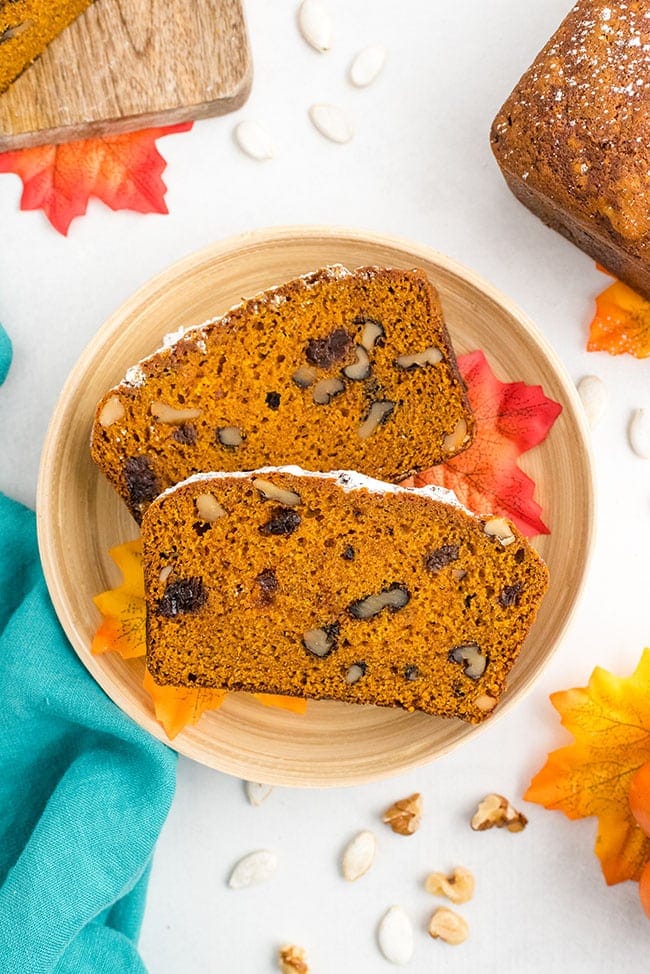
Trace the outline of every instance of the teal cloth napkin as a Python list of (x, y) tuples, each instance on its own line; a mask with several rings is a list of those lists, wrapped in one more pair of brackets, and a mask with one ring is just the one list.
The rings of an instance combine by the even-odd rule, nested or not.
[[(126, 718), (92, 679), (74, 653), (58, 623), (47, 593), (37, 550), (34, 513), (0, 494), (0, 971), (9, 974), (141, 974), (145, 969), (135, 947), (140, 927), (153, 848), (171, 804), (175, 783), (176, 755)], [(6, 346), (0, 334), (0, 376), (6, 369)]]

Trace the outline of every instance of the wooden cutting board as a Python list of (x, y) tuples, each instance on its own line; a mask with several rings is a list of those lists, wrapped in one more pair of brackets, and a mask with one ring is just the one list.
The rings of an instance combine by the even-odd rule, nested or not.
[(45, 52), (0, 98), (0, 151), (129, 131), (226, 113), (240, 107), (248, 96), (252, 78), (251, 60), (241, 0), (98, 0), (47, 47)]

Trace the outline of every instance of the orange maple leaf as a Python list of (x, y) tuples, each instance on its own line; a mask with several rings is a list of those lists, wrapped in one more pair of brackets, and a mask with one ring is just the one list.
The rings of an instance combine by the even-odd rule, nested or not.
[(85, 214), (90, 197), (99, 198), (113, 210), (128, 209), (143, 213), (168, 213), (164, 198), (166, 188), (161, 177), (166, 165), (155, 144), (156, 139), (166, 135), (188, 131), (193, 125), (189, 122), (154, 129), (51, 146), (41, 146), (0, 154), (0, 173), (14, 172), (21, 178), (24, 187), (21, 202), (21, 210), (43, 209), (51, 223), (62, 235), (67, 235), (70, 224), (74, 218)]
[(476, 421), (476, 436), (470, 448), (451, 460), (428, 469), (405, 481), (406, 485), (434, 484), (451, 489), (465, 506), (477, 514), (499, 514), (510, 518), (527, 537), (550, 532), (541, 519), (541, 507), (534, 500), (535, 483), (517, 465), (518, 457), (544, 440), (562, 409), (561, 405), (546, 397), (540, 386), (529, 386), (521, 382), (503, 383), (494, 376), (482, 351), (475, 351), (460, 357), (458, 361)]
[(650, 841), (633, 816), (629, 802), (630, 783), (637, 770), (650, 760), (650, 649), (646, 649), (635, 671), (630, 677), (620, 678), (599, 667), (594, 670), (587, 687), (552, 694), (551, 701), (561, 716), (562, 723), (575, 737), (574, 743), (549, 754), (546, 764), (533, 779), (524, 797), (547, 808), (561, 811), (571, 819), (595, 816), (599, 819), (595, 849), (607, 883), (612, 884), (631, 879), (638, 880), (646, 863), (650, 862)]
[(590, 332), (587, 347), (587, 351), (605, 351), (612, 355), (627, 353), (639, 358), (650, 357), (650, 301), (643, 298), (625, 284), (617, 281), (596, 296), (596, 313), (590, 324)]
[(183, 688), (157, 685), (149, 672), (146, 668), (142, 686), (152, 699), (156, 718), (162, 725), (170, 740), (174, 738), (189, 724), (196, 724), (205, 711), (219, 708), (227, 695), (227, 691), (217, 690)]

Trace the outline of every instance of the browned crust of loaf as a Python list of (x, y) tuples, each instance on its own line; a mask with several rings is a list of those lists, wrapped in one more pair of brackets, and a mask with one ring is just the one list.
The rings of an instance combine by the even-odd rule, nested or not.
[[(630, 0), (579, 0), (511, 93), (492, 124), (490, 140), (493, 152), (510, 189), (525, 206), (632, 287), (650, 298), (650, 181), (646, 175), (650, 165), (650, 86), (646, 83), (650, 70), (650, 55), (645, 48), (650, 42), (650, 20), (646, 19), (648, 3)], [(638, 76), (646, 80), (643, 86), (636, 85)]]
[[(197, 339), (209, 340), (211, 335), (224, 329), (236, 330), (238, 324), (262, 305), (271, 306), (289, 296), (299, 296), (320, 285), (338, 277), (399, 282), (407, 275), (417, 282), (426, 298), (427, 308), (430, 318), (440, 322), (439, 342), (449, 372), (456, 384), (467, 423), (467, 440), (458, 452), (469, 447), (475, 438), (475, 421), (464, 381), (459, 370), (454, 350), (448, 336), (438, 292), (422, 270), (362, 266), (351, 272), (338, 273), (338, 264), (316, 271), (248, 298), (222, 315), (205, 323), (190, 327), (172, 345), (161, 348), (136, 364), (143, 378), (137, 386), (124, 380), (106, 392), (96, 407), (91, 438), (91, 456), (123, 499), (136, 520), (140, 521), (141, 513), (130, 505), (128, 490), (122, 472), (114, 470), (106, 461), (103, 454), (103, 445), (98, 435), (100, 414), (107, 401), (115, 394), (137, 398), (141, 387), (182, 363), (185, 351), (193, 352)], [(383, 475), (383, 479), (399, 482), (429, 466), (430, 462), (398, 467), (390, 474)], [(275, 457), (269, 457), (267, 462), (274, 463)], [(442, 462), (435, 458), (431, 462)]]
[(599, 236), (594, 229), (594, 224), (585, 220), (581, 221), (564, 211), (548, 197), (543, 196), (515, 174), (503, 169), (503, 173), (506, 183), (515, 197), (550, 228), (559, 233), (582, 251), (590, 256), (617, 278), (625, 282), (636, 291), (650, 298), (650, 266), (626, 252), (624, 248), (616, 245), (606, 236)]
[[(179, 571), (181, 578), (188, 571), (193, 576), (195, 567), (197, 572), (206, 573), (206, 584), (217, 591), (243, 586), (236, 605), (230, 608), (220, 608), (221, 618), (232, 618), (232, 612), (238, 613), (240, 605), (244, 613), (243, 618), (251, 619), (245, 614), (251, 610), (248, 600), (255, 596), (243, 576), (254, 578), (261, 564), (277, 557), (276, 565), (281, 593), (283, 589), (282, 561), (285, 559), (291, 573), (299, 570), (294, 559), (298, 550), (304, 563), (313, 564), (308, 548), (310, 525), (318, 524), (310, 519), (308, 512), (311, 502), (307, 490), (318, 489), (319, 504), (329, 505), (331, 498), (324, 488), (329, 483), (331, 488), (333, 480), (319, 480), (307, 476), (300, 478), (292, 474), (270, 472), (262, 475), (280, 486), (298, 492), (303, 502), (295, 510), (307, 510), (307, 517), (297, 530), (302, 533), (300, 548), (291, 548), (292, 541), (268, 542), (266, 551), (253, 554), (253, 561), (259, 559), (260, 564), (247, 564), (242, 576), (240, 563), (235, 549), (237, 543), (232, 538), (224, 548), (217, 537), (209, 543), (213, 546), (213, 556), (203, 555), (199, 562), (194, 554), (180, 542), (179, 555), (167, 560), (167, 555), (158, 556), (161, 550), (168, 551), (165, 524), (188, 525), (188, 513), (194, 510), (193, 503), (198, 494), (212, 491), (229, 509), (229, 516), (240, 517), (241, 513), (226, 492), (229, 485), (234, 483), (239, 495), (247, 490), (249, 495), (254, 472), (249, 477), (235, 479), (226, 477), (184, 483), (151, 504), (143, 522), (143, 538), (145, 542), (145, 589), (147, 602), (147, 666), (154, 679), (162, 685), (213, 687), (234, 692), (271, 693), (313, 699), (347, 700), (349, 702), (372, 704), (376, 706), (413, 708), (444, 716), (458, 716), (471, 723), (480, 723), (491, 715), (481, 710), (474, 699), (486, 693), (498, 702), (504, 689), (507, 676), (535, 619), (541, 600), (548, 586), (548, 569), (537, 553), (513, 525), (510, 525), (515, 540), (511, 546), (502, 548), (496, 539), (489, 539), (481, 529), (489, 517), (476, 518), (462, 510), (417, 494), (386, 495), (386, 501), (395, 501), (400, 496), (404, 504), (395, 503), (392, 508), (395, 527), (401, 521), (412, 519), (414, 524), (420, 519), (426, 518), (426, 536), (433, 531), (432, 522), (437, 521), (442, 532), (451, 532), (455, 540), (465, 538), (469, 550), (476, 553), (477, 564), (481, 567), (476, 576), (468, 577), (466, 583), (459, 581), (455, 597), (460, 604), (464, 598), (467, 606), (466, 596), (474, 590), (477, 584), (486, 586), (485, 593), (479, 595), (476, 611), (492, 611), (479, 600), (493, 598), (501, 585), (513, 581), (512, 574), (521, 572), (521, 576), (531, 586), (525, 602), (512, 611), (516, 614), (508, 625), (514, 626), (508, 637), (503, 636), (502, 619), (494, 619), (494, 633), (487, 635), (483, 623), (471, 632), (483, 633), (483, 638), (495, 641), (486, 645), (488, 657), (496, 668), (479, 684), (465, 685), (462, 698), (454, 699), (450, 692), (447, 702), (441, 709), (439, 701), (434, 705), (419, 705), (411, 700), (407, 707), (408, 694), (405, 696), (403, 684), (400, 697), (397, 685), (400, 681), (398, 676), (390, 677), (396, 683), (391, 695), (383, 683), (380, 691), (373, 693), (371, 687), (360, 686), (359, 697), (350, 699), (350, 694), (345, 692), (339, 681), (337, 686), (341, 686), (341, 693), (328, 692), (326, 681), (320, 686), (314, 685), (311, 667), (308, 666), (305, 672), (310, 674), (303, 681), (304, 690), (297, 690), (298, 675), (304, 651), (298, 642), (295, 645), (297, 665), (292, 655), (285, 658), (283, 663), (273, 664), (276, 668), (275, 674), (270, 671), (268, 657), (257, 663), (260, 676), (246, 678), (241, 669), (224, 676), (223, 663), (219, 660), (221, 672), (211, 676), (203, 668), (194, 670), (202, 675), (192, 678), (192, 684), (180, 678), (175, 665), (195, 667), (197, 662), (188, 663), (183, 652), (177, 659), (172, 653), (172, 661), (165, 655), (169, 650), (163, 650), (164, 637), (156, 616), (156, 623), (152, 624), (152, 616), (156, 615), (156, 607), (167, 583), (160, 580), (160, 566), (170, 564), (173, 572)], [(377, 651), (377, 645), (373, 650), (371, 644), (373, 639), (377, 642), (377, 635), (371, 632), (354, 634), (342, 628), (340, 638), (342, 647), (338, 649), (331, 661), (334, 664), (334, 673), (339, 664), (339, 654), (347, 654), (349, 657), (340, 661), (344, 667), (354, 662), (360, 652), (370, 665), (378, 665), (376, 659), (371, 663), (372, 653)], [(391, 667), (393, 673), (401, 672), (400, 668), (410, 661), (417, 662), (419, 666), (420, 659), (410, 660), (408, 649), (404, 652), (406, 646), (413, 648), (412, 640), (404, 641), (404, 635), (390, 635), (390, 627), (380, 636), (382, 666)], [(360, 564), (358, 571), (364, 572), (365, 557), (370, 557), (358, 537), (357, 542), (356, 560), (351, 567), (337, 557), (347, 535), (342, 527), (342, 533), (331, 536), (338, 539), (334, 544), (321, 549), (323, 553), (322, 565), (339, 564), (339, 575), (357, 571), (356, 564)], [(347, 503), (343, 503), (343, 509), (367, 506), (366, 516), (370, 524), (377, 525), (375, 518), (378, 508), (373, 506), (375, 503), (384, 505), (384, 501), (377, 501), (377, 496), (364, 489), (355, 489), (352, 494), (345, 495)], [(396, 570), (396, 561), (402, 566), (407, 585), (410, 584), (408, 570), (399, 556), (394, 556), (395, 551), (402, 550), (393, 546), (406, 544), (404, 535), (401, 539), (396, 534), (385, 554), (386, 559), (382, 570), (388, 574)], [(408, 543), (414, 550), (411, 551), (411, 564), (419, 574), (414, 574), (413, 579), (420, 578), (416, 585), (428, 584), (422, 577), (420, 545), (426, 544), (419, 535)], [(245, 500), (246, 524), (249, 517), (253, 539), (256, 536), (256, 519), (260, 515), (255, 509), (259, 502), (254, 499)], [(200, 646), (205, 638), (199, 632), (207, 633), (208, 629), (183, 631), (182, 642), (186, 645)], [(211, 575), (211, 565), (214, 570), (213, 557), (220, 559), (223, 556), (230, 566), (226, 585), (222, 585), (218, 570)], [(318, 616), (318, 624), (322, 624), (328, 618), (327, 597), (318, 595), (314, 607), (315, 616)], [(426, 597), (417, 612), (421, 612), (423, 606), (431, 606), (427, 618), (438, 620), (438, 613), (445, 613), (444, 599), (440, 605)], [(343, 594), (347, 583), (340, 578), (332, 583), (342, 602), (336, 603), (343, 614), (338, 616), (340, 622), (345, 614), (344, 607), (347, 600)], [(262, 615), (256, 617), (255, 636), (257, 640), (265, 641), (262, 635), (264, 628), (263, 613), (269, 610), (263, 607), (258, 610)], [(426, 646), (425, 659), (440, 653), (440, 647), (424, 639)], [(284, 622), (276, 622), (276, 633), (283, 632), (283, 638), (290, 634), (283, 629), (287, 626), (291, 630), (291, 614)], [(417, 631), (415, 642), (422, 642), (421, 633), (425, 631), (425, 620), (413, 619)], [(366, 542), (374, 548), (386, 544), (380, 529), (378, 537), (373, 537)], [(303, 583), (300, 582), (302, 608), (311, 604), (308, 595), (303, 593)], [(192, 530), (183, 531), (189, 545), (197, 543)], [(284, 612), (291, 610), (291, 595), (285, 590)], [(377, 583), (377, 577), (359, 579), (354, 584)], [(330, 681), (331, 688), (332, 669), (317, 678)], [(467, 632), (467, 627), (472, 624), (463, 616), (461, 626)], [(261, 502), (261, 510), (264, 511), (264, 518), (268, 509), (268, 502)], [(174, 638), (173, 630), (177, 621), (162, 623), (173, 628), (171, 638)], [(209, 615), (201, 625), (208, 627), (212, 624)], [(251, 642), (245, 642), (246, 645), (256, 646), (256, 639), (251, 634)], [(444, 638), (453, 639), (453, 629), (450, 629)], [(460, 643), (473, 640), (470, 638), (459, 638)], [(492, 657), (490, 651), (499, 652), (501, 655)], [(280, 654), (288, 652), (286, 647), (278, 650)], [(352, 626), (367, 625), (367, 623), (352, 623)], [(477, 582), (476, 577), (485, 578), (484, 582)], [(215, 645), (223, 646), (218, 637)], [(290, 668), (294, 676), (286, 676)], [(353, 639), (351, 644), (347, 642), (347, 636)], [(178, 537), (181, 538), (182, 528), (180, 527)], [(223, 522), (224, 530), (228, 530), (225, 522)], [(354, 501), (355, 494), (361, 499)], [(440, 632), (434, 639), (440, 639)], [(252, 655), (257, 660), (254, 649)], [(330, 561), (328, 551), (332, 553)], [(459, 560), (458, 564), (467, 564)], [(442, 585), (448, 584), (449, 578)], [(501, 641), (505, 637), (505, 645)], [(243, 631), (240, 634), (245, 639)]]

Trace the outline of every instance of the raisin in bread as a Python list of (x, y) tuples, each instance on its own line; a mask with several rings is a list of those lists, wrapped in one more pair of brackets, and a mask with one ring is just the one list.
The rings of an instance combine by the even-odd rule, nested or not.
[(198, 471), (255, 469), (268, 464), (296, 463), (309, 469), (330, 470), (347, 467), (393, 482), (452, 456), (469, 445), (475, 427), (436, 293), (423, 272), (365, 267), (353, 273), (339, 266), (327, 268), (257, 296), (216, 320), (190, 330), (128, 372), (124, 382), (106, 394), (97, 407), (92, 436), (92, 457), (125, 501), (136, 520), (161, 491)]
[(90, 6), (93, 0), (0, 0), (0, 93), (4, 91), (37, 57), (41, 55), (46, 47), (57, 35)]
[(349, 472), (315, 474), (292, 468), (267, 468), (253, 473), (198, 475), (167, 491), (149, 506), (142, 523), (147, 614), (147, 667), (158, 684), (250, 691), (398, 707), (479, 723), (494, 710), (547, 587), (547, 568), (530, 545), (508, 521), (469, 515), (449, 492), (432, 487), (408, 489), (380, 483)]
[(650, 2), (643, 0), (580, 0), (512, 92), (493, 123), (491, 138), (493, 151), (510, 189), (534, 213), (639, 292), (650, 298), (650, 88)]

